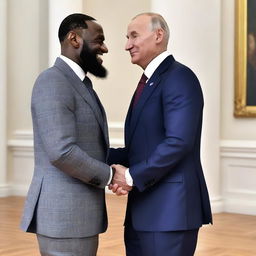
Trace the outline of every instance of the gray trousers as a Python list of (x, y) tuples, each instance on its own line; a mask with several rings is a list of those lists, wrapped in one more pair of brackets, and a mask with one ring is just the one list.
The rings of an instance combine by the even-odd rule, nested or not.
[(96, 256), (98, 245), (98, 235), (92, 237), (78, 238), (52, 238), (44, 236), (37, 234), (37, 236), (40, 252), (42, 256)]

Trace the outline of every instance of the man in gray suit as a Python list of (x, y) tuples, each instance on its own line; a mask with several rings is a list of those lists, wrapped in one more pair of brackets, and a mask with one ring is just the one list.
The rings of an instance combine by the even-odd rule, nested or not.
[(32, 113), (34, 136), (35, 170), (26, 201), (21, 227), (24, 231), (36, 233), (38, 240), (41, 256), (92, 256), (96, 255), (98, 244), (98, 234), (104, 232), (107, 227), (107, 220), (104, 189), (110, 182), (112, 175), (111, 169), (106, 163), (107, 154), (109, 146), (108, 130), (106, 116), (100, 101), (92, 87), (91, 80), (85, 75), (89, 72), (98, 77), (105, 77), (107, 73), (99, 56), (109, 51), (104, 43), (104, 34), (101, 26), (95, 22), (94, 18), (83, 14), (71, 14), (62, 21), (59, 30), (59, 38), (61, 46), (61, 54), (53, 66), (40, 74), (35, 83), (32, 95)]

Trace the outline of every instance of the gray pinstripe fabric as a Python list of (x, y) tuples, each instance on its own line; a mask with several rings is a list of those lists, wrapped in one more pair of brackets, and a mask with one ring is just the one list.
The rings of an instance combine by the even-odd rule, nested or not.
[(32, 96), (32, 114), (34, 134), (35, 166), (33, 177), (27, 197), (21, 227), (24, 231), (33, 232), (49, 237), (64, 238), (76, 238), (93, 236), (106, 230), (107, 222), (104, 188), (107, 183), (110, 173), (109, 166), (105, 164), (109, 145), (107, 121), (103, 107), (93, 100), (86, 87), (67, 64), (58, 57), (54, 66), (41, 73), (34, 85)]
[(42, 256), (96, 256), (98, 244), (98, 236), (89, 237), (83, 238), (78, 238), (66, 239), (68, 238), (63, 239), (59, 238), (60, 239), (54, 239), (42, 236), (41, 235), (37, 235), (38, 242), (39, 244), (40, 252)]

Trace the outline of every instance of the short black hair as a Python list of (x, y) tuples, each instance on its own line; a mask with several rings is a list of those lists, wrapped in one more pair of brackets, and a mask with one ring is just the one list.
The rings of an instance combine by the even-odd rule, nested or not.
[(77, 28), (88, 28), (88, 27), (85, 21), (94, 20), (96, 20), (92, 17), (84, 14), (79, 13), (75, 13), (68, 16), (61, 22), (58, 33), (59, 41), (62, 42), (65, 38), (68, 33), (69, 32), (74, 29)]

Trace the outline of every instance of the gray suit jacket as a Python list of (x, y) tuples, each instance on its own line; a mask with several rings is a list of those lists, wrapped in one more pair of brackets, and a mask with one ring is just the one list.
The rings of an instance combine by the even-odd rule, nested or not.
[(67, 64), (58, 57), (54, 66), (41, 73), (35, 83), (32, 95), (32, 113), (34, 136), (35, 167), (32, 182), (30, 186), (25, 205), (24, 213), (22, 218), (21, 227), (24, 231), (33, 232), (50, 237), (65, 238), (83, 237), (92, 236), (105, 231), (107, 227), (107, 220), (104, 188), (107, 184), (110, 174), (110, 169), (106, 162), (109, 145), (108, 130), (106, 117), (103, 107), (93, 99), (85, 85)]

